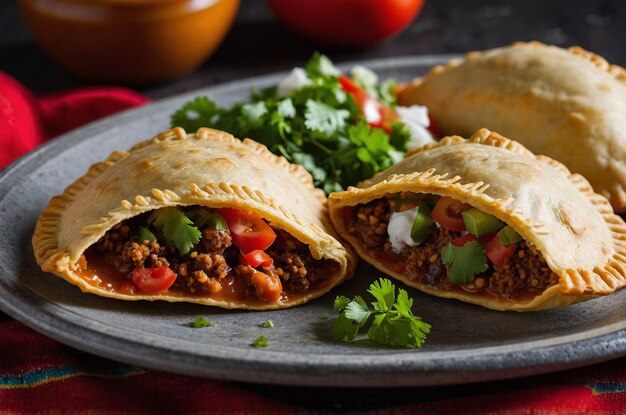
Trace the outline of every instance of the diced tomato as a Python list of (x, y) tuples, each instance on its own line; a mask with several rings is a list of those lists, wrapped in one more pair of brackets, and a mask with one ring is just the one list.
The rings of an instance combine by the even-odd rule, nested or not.
[(451, 244), (455, 246), (460, 247), (464, 246), (465, 244), (469, 242), (474, 241), (477, 239), (475, 235), (469, 233), (465, 235), (455, 239), (450, 242)]
[(460, 247), (464, 246), (467, 243), (473, 241), (477, 241), (479, 244), (484, 245), (491, 241), (491, 239), (498, 233), (492, 232), (494, 233), (489, 233), (477, 238), (475, 235), (469, 233), (465, 235), (455, 239), (450, 242), (453, 245)]
[(239, 248), (244, 253), (259, 250), (263, 251), (272, 245), (276, 237), (275, 233), (269, 225), (259, 216), (253, 213), (230, 208), (221, 208), (220, 213), (227, 223), (231, 234), (233, 244)]
[(503, 244), (499, 237), (495, 236), (489, 242), (486, 247), (486, 254), (493, 264), (497, 266), (501, 266), (514, 255), (517, 247), (517, 243), (512, 243), (507, 247)]
[(374, 128), (381, 128), (388, 132), (392, 132), (392, 123), (399, 120), (399, 117), (393, 109), (384, 105), (374, 98), (348, 78), (344, 76), (339, 76), (338, 80), (341, 85), (343, 90), (351, 95), (363, 115), (370, 126)]
[(160, 294), (166, 291), (174, 282), (176, 278), (176, 274), (167, 266), (160, 266), (162, 267), (146, 268), (134, 268), (132, 275), (132, 279), (135, 285), (143, 292), (149, 294)]
[(240, 262), (245, 265), (248, 265), (254, 267), (265, 266), (269, 266), (273, 264), (273, 259), (267, 254), (262, 250), (255, 250), (245, 254), (241, 253)]
[(448, 230), (455, 231), (460, 231), (467, 230), (462, 216), (462, 212), (469, 209), (470, 205), (465, 204), (449, 197), (440, 197), (431, 214), (433, 219), (442, 227)]

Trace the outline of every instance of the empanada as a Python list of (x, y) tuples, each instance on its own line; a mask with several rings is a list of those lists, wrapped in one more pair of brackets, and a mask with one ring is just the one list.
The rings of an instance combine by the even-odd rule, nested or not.
[(578, 47), (567, 49), (531, 42), (480, 52), (469, 53), (464, 59), (452, 61), (446, 65), (433, 68), (424, 78), (417, 79), (398, 92), (401, 105), (419, 104), (427, 106), (432, 118), (443, 134), (469, 136), (480, 128), (489, 128), (519, 142), (537, 154), (543, 154), (558, 160), (574, 172), (584, 175), (596, 191), (608, 198), (617, 213), (626, 211), (626, 72), (623, 68), (609, 64), (602, 58)]
[(87, 174), (68, 187), (62, 195), (53, 198), (38, 220), (33, 238), (34, 255), (43, 270), (58, 275), (86, 292), (124, 300), (158, 300), (191, 302), (230, 308), (267, 309), (282, 308), (300, 304), (321, 295), (353, 274), (357, 259), (338, 242), (329, 221), (323, 191), (314, 188), (311, 177), (304, 169), (270, 153), (265, 146), (247, 139), (242, 142), (223, 132), (207, 129), (188, 136), (180, 127), (134, 146), (128, 152), (116, 151), (107, 160), (91, 166)]
[(331, 218), (339, 234), (353, 246), (361, 257), (379, 269), (409, 285), (436, 296), (454, 298), (498, 310), (537, 310), (559, 307), (611, 293), (626, 283), (626, 224), (613, 211), (605, 197), (595, 193), (583, 176), (570, 173), (563, 165), (545, 156), (536, 156), (521, 145), (483, 128), (468, 140), (457, 136), (447, 137), (436, 143), (412, 150), (403, 161), (368, 180), (343, 192), (331, 194), (328, 200)]

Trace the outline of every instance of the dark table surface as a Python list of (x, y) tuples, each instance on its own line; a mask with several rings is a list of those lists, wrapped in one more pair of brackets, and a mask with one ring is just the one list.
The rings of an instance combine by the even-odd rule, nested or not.
[[(287, 32), (274, 18), (263, 0), (243, 0), (235, 25), (217, 53), (195, 71), (173, 82), (138, 90), (151, 98), (156, 99), (218, 83), (290, 68), (304, 63), (316, 49), (326, 54), (337, 63), (348, 61), (426, 54), (461, 53), (504, 45), (517, 41), (535, 40), (561, 46), (579, 45), (604, 57), (611, 63), (626, 66), (626, 46), (622, 43), (626, 36), (626, 1), (618, 0), (585, 1), (555, 0), (498, 1), (494, 0), (428, 0), (421, 14), (406, 31), (389, 41), (365, 50), (341, 50), (313, 45)], [(533, 382), (532, 378), (477, 385), (413, 389), (408, 393), (403, 390), (379, 390), (375, 392), (354, 390), (329, 390), (305, 388), (281, 388), (259, 385), (240, 385), (245, 388), (270, 397), (299, 405), (330, 409), (368, 409), (454, 395), (476, 394), (486, 390), (495, 391), (515, 386), (516, 382)], [(90, 85), (66, 74), (47, 57), (33, 41), (23, 23), (15, 2), (2, 1), (0, 5), (0, 68), (37, 93), (43, 93)]]
[[(427, 0), (423, 11), (407, 30), (389, 41), (365, 50), (338, 50), (311, 44), (289, 33), (280, 25), (262, 0), (243, 0), (234, 26), (216, 54), (197, 70), (178, 80), (167, 84), (141, 89), (142, 93), (156, 99), (226, 81), (287, 69), (304, 63), (315, 50), (320, 50), (336, 62), (423, 54), (460, 53), (505, 45), (517, 41), (536, 40), (561, 46), (578, 45), (602, 56), (612, 63), (626, 67), (626, 48), (622, 42), (626, 37), (626, 2), (619, 0), (549, 0), (504, 1), (490, 0)], [(36, 92), (42, 93), (87, 85), (66, 74), (45, 55), (32, 40), (13, 1), (1, 1), (0, 6), (0, 69), (11, 75)]]

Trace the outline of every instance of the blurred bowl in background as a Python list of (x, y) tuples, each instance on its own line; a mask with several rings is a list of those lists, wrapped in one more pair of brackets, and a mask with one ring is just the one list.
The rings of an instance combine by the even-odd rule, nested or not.
[(239, 6), (239, 0), (19, 0), (21, 10), (27, 25), (36, 41), (50, 57), (69, 72), (79, 77), (90, 80), (137, 85), (152, 84), (174, 79), (200, 66), (220, 45), (232, 24)]
[(307, 39), (313, 43), (348, 48), (364, 48), (380, 42), (397, 34), (409, 26), (422, 9), (425, 0), (266, 0), (269, 6), (282, 23), (295, 33)]

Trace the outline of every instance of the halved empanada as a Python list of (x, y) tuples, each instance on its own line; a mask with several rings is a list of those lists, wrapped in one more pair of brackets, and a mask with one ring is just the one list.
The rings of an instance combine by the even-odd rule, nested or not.
[(608, 198), (616, 212), (626, 212), (626, 72), (623, 68), (609, 64), (602, 58), (577, 47), (566, 49), (531, 42), (480, 52), (469, 53), (466, 57), (432, 69), (427, 76), (412, 82), (399, 92), (399, 102), (403, 105), (418, 104), (427, 106), (435, 123), (445, 135), (458, 134), (466, 137), (481, 128), (489, 128), (521, 143), (537, 154), (544, 154), (562, 162), (572, 171), (586, 177), (596, 191)]
[(538, 310), (563, 306), (613, 292), (626, 283), (626, 225), (603, 196), (596, 194), (582, 176), (570, 173), (562, 164), (544, 156), (536, 156), (519, 144), (483, 128), (468, 140), (453, 136), (414, 150), (400, 163), (347, 191), (331, 194), (329, 201), (330, 215), (338, 233), (354, 247), (361, 257), (382, 271), (420, 290), (438, 296), (458, 299), (498, 310)]
[(134, 146), (127, 152), (114, 152), (106, 161), (92, 165), (87, 174), (68, 187), (62, 195), (54, 197), (39, 219), (32, 239), (36, 258), (44, 271), (52, 272), (87, 292), (124, 300), (159, 300), (192, 302), (230, 308), (271, 309), (297, 305), (319, 296), (352, 275), (355, 267), (355, 257), (338, 242), (327, 216), (326, 199), (322, 191), (314, 188), (311, 177), (304, 169), (270, 153), (265, 147), (251, 140), (240, 141), (223, 132), (203, 128), (191, 136), (177, 128)]

